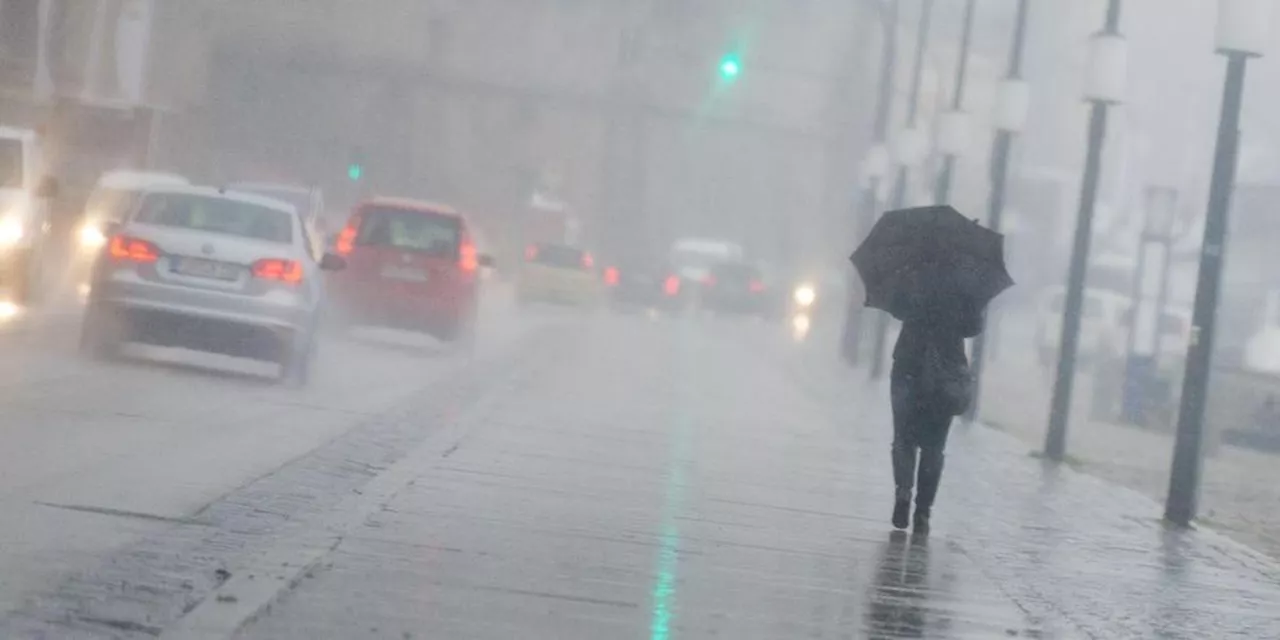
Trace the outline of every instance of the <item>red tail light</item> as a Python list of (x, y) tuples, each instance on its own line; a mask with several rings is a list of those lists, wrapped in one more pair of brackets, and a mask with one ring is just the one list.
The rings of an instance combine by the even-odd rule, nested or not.
[(607, 286), (617, 286), (619, 282), (619, 270), (615, 267), (608, 267), (604, 272), (604, 281)]
[(708, 287), (712, 287), (716, 285), (716, 278), (712, 275), (708, 274), (702, 278), (702, 284)]
[(353, 219), (340, 233), (336, 241), (335, 250), (339, 255), (344, 256), (351, 254), (354, 248), (354, 243), (357, 235), (358, 223), (358, 219)]
[(303, 278), (303, 267), (298, 261), (279, 259), (264, 259), (253, 263), (251, 268), (252, 274), (256, 277), (269, 280), (274, 280), (292, 284), (300, 283)]
[(582, 256), (582, 265), (584, 269), (592, 269), (594, 266), (594, 260), (593, 256), (589, 253), (584, 252)]
[(538, 250), (537, 246), (530, 244), (525, 249), (525, 259), (528, 261), (533, 261), (537, 259), (538, 255)]
[(125, 236), (113, 236), (110, 241), (108, 250), (111, 257), (118, 260), (125, 260), (143, 263), (155, 263), (159, 257), (159, 249), (152, 243), (147, 241)]
[(679, 276), (671, 275), (666, 278), (663, 285), (663, 290), (666, 296), (674, 296), (679, 295), (681, 283)]
[(756, 280), (752, 280), (749, 285), (749, 288), (752, 293), (760, 293), (764, 291), (765, 287), (762, 281)]
[(459, 247), (459, 268), (465, 272), (473, 272), (478, 269), (479, 263), (476, 246), (471, 241), (464, 241)]

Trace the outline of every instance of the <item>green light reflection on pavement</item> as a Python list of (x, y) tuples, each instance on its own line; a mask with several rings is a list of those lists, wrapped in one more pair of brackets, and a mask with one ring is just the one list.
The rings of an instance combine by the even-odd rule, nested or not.
[(667, 476), (662, 513), (662, 526), (657, 557), (656, 576), (651, 594), (650, 640), (669, 640), (672, 636), (671, 627), (675, 615), (673, 610), (677, 594), (680, 537), (676, 517), (683, 510), (689, 445), (690, 426), (693, 421), (692, 410), (693, 389), (689, 383), (697, 378), (691, 375), (688, 364), (695, 361), (686, 342), (681, 349), (685, 366), (680, 367), (680, 375), (671, 377), (672, 385), (669, 389), (673, 411), (671, 418), (671, 454), (668, 459)]

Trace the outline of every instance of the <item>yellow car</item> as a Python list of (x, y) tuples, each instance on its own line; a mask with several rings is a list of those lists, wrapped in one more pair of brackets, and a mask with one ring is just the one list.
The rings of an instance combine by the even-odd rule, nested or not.
[(527, 246), (525, 254), (525, 260), (518, 274), (516, 284), (516, 298), (520, 306), (541, 302), (593, 308), (602, 302), (604, 291), (591, 254), (583, 249), (561, 244), (538, 243)]

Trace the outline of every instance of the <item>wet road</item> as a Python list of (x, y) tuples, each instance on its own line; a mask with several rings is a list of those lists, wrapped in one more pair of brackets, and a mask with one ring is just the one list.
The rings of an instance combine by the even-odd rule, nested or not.
[(1140, 496), (1064, 469), (1044, 469), (1011, 439), (981, 428), (956, 430), (931, 538), (896, 536), (889, 532), (888, 431), (881, 389), (863, 384), (816, 348), (797, 347), (780, 328), (741, 322), (655, 322), (642, 317), (583, 317), (543, 310), (518, 315), (495, 299), (476, 358), (383, 342), (345, 341), (326, 346), (314, 388), (298, 391), (264, 385), (257, 379), (152, 364), (86, 365), (75, 357), (67, 318), (41, 320), (32, 331), (0, 335), (13, 352), (0, 367), (6, 438), (0, 489), (9, 518), (0, 523), (0, 637), (345, 638), (707, 638), (1280, 637), (1280, 568), (1211, 532), (1172, 534), (1159, 528), (1157, 506)]

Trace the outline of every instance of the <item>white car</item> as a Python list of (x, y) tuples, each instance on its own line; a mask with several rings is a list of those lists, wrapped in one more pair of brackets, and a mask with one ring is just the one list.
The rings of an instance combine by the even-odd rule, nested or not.
[[(1118, 357), (1128, 350), (1129, 331), (1132, 320), (1130, 297), (1112, 291), (1099, 289), (1086, 289), (1082, 311), (1077, 362), (1088, 366), (1103, 357)], [(1039, 361), (1044, 366), (1053, 366), (1057, 360), (1064, 308), (1065, 288), (1053, 286), (1041, 295), (1037, 316), (1036, 339)], [(1160, 340), (1160, 355), (1166, 357), (1184, 357), (1190, 339), (1191, 315), (1189, 311), (1166, 307), (1159, 322)]]
[(58, 196), (58, 181), (45, 172), (41, 138), (32, 130), (0, 126), (0, 281), (17, 301), (25, 304), (35, 302), (46, 292), (45, 263), (50, 243), (51, 201)]
[(291, 205), (263, 197), (192, 186), (171, 186), (149, 189), (123, 223), (107, 228), (109, 239), (96, 264), (81, 336), (81, 350), (92, 357), (112, 357), (124, 342), (184, 347), (222, 354), (278, 362), (281, 378), (300, 384), (307, 381), (324, 299), (321, 269), (340, 269), (346, 264), (339, 256), (326, 254), (318, 261), (313, 258), (304, 224)]

